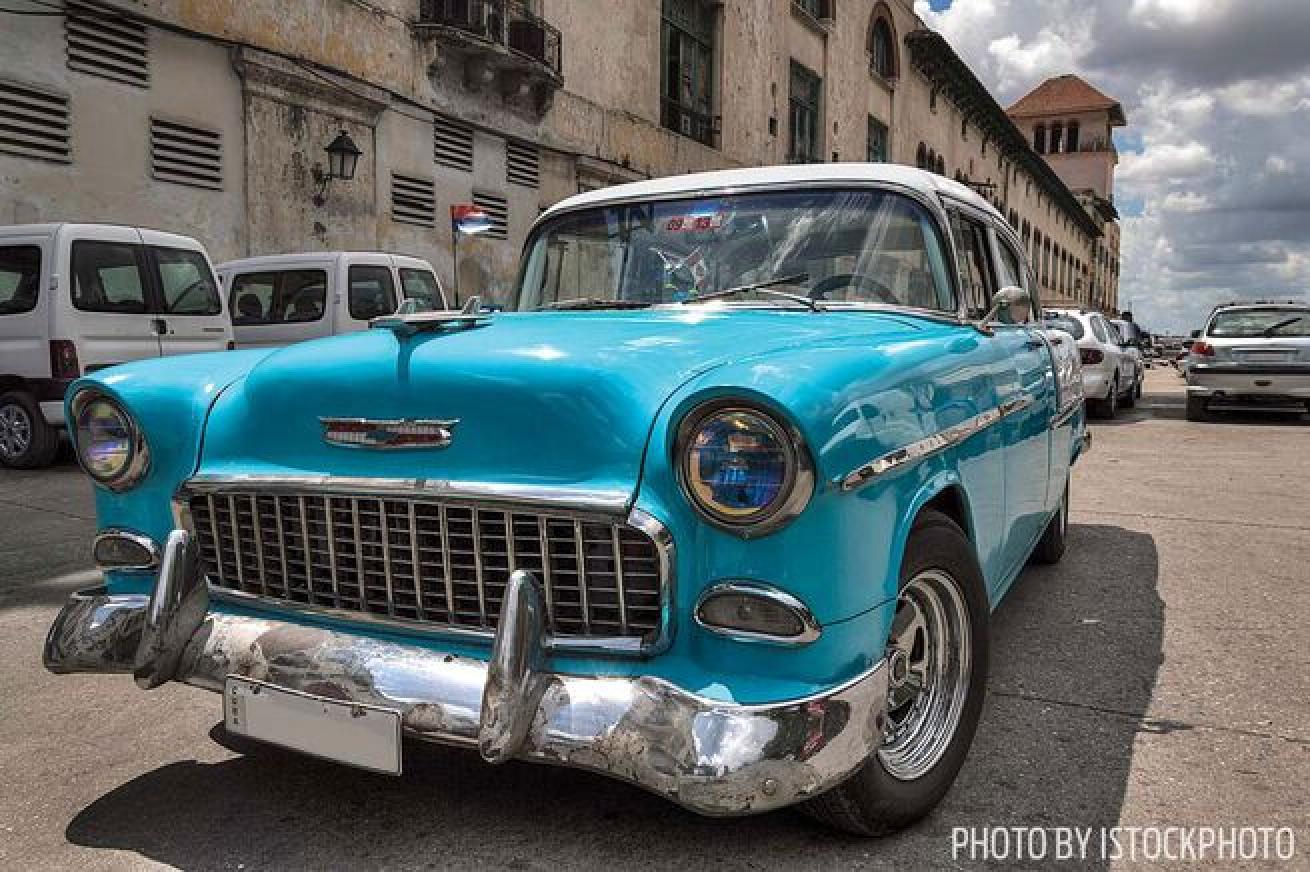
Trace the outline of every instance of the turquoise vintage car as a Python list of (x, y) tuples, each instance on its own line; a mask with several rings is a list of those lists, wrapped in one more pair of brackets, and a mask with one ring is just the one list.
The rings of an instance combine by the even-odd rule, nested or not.
[(222, 693), (226, 731), (383, 772), (400, 772), (403, 736), (474, 747), (490, 762), (522, 759), (592, 770), (634, 783), (707, 815), (745, 814), (796, 804), (842, 828), (875, 835), (906, 825), (929, 811), (954, 781), (981, 713), (988, 666), (988, 615), (1030, 559), (1053, 563), (1064, 552), (1070, 468), (1087, 445), (1077, 352), (1068, 336), (1045, 330), (1022, 246), (999, 213), (967, 187), (908, 167), (856, 164), (754, 169), (654, 180), (575, 196), (546, 211), (528, 238), (512, 311), (398, 312), (367, 331), (266, 352), (221, 353), (112, 367), (73, 385), (67, 410), (81, 463), (95, 481), (100, 530), (94, 546), (105, 584), (72, 597), (51, 628), (43, 656), (53, 672), (132, 673), (143, 689), (175, 680)]

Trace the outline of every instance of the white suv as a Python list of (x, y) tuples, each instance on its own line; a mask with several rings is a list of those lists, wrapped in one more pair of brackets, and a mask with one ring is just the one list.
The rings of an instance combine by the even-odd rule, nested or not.
[(59, 430), (64, 426), (63, 401), (67, 385), (82, 374), (136, 359), (230, 348), (234, 336), (206, 250), (193, 238), (147, 229), (112, 225), (63, 223), (0, 226), (0, 465), (26, 469), (50, 464), (58, 448)]
[(1219, 408), (1305, 410), (1310, 408), (1310, 304), (1295, 301), (1284, 303), (1227, 304), (1213, 310), (1204, 330), (1194, 332), (1187, 359), (1187, 419), (1205, 420), (1210, 410)]
[(1114, 326), (1101, 314), (1084, 310), (1062, 309), (1046, 309), (1043, 317), (1048, 327), (1065, 331), (1073, 337), (1080, 351), (1084, 392), (1090, 408), (1102, 417), (1113, 418), (1120, 405), (1131, 408), (1140, 394), (1142, 371), (1134, 357), (1125, 349), (1125, 341)]

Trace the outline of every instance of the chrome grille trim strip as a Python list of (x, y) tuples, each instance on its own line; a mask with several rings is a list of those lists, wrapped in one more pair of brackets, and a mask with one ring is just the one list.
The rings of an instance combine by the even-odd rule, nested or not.
[(968, 419), (880, 456), (848, 473), (839, 480), (841, 491), (848, 492), (856, 490), (874, 479), (907, 465), (944, 451), (961, 443), (1005, 418), (1033, 404), (1034, 398), (1028, 394), (1021, 394)]
[[(229, 525), (219, 516), (239, 497), (255, 499), (250, 521), (269, 524), (244, 536), (263, 549), (263, 575), (277, 572), (281, 579), (244, 577), (240, 586), (229, 587), (212, 567), (209, 582), (213, 599), (263, 611), (299, 613), (423, 636), (448, 636), (488, 643), (494, 635), (502, 583), (515, 568), (540, 572), (550, 603), (547, 644), (556, 652), (651, 656), (667, 649), (673, 633), (674, 544), (665, 526), (639, 508), (615, 517), (606, 505), (584, 505), (567, 511), (529, 503), (490, 505), (476, 498), (459, 500), (436, 497), (433, 490), (420, 488), (404, 509), (396, 505), (412, 492), (411, 481), (380, 493), (351, 491), (338, 479), (327, 494), (316, 492), (317, 476), (291, 480), (244, 476), (202, 476), (183, 483), (174, 497), (174, 514), (181, 528), (194, 532), (197, 523), (209, 533)], [(202, 546), (202, 562), (221, 566), (235, 544), (216, 536)], [(552, 570), (572, 570), (570, 557), (576, 559), (577, 591)], [(443, 592), (446, 610), (433, 600), (433, 590)], [(333, 512), (351, 514), (337, 529)], [(321, 584), (331, 573), (333, 590)], [(306, 559), (297, 567), (298, 549)], [(479, 622), (479, 606), (488, 616)], [(297, 530), (296, 507), (302, 511)]]

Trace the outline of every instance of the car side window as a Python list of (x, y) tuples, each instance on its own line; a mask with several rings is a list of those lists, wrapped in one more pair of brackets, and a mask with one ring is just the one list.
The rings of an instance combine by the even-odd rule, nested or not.
[(229, 301), (234, 325), (243, 326), (266, 324), (300, 323), (320, 320), (324, 315), (326, 294), (326, 272), (322, 270), (286, 270), (288, 271), (239, 274), (233, 280)]
[(124, 243), (84, 240), (78, 240), (72, 244), (72, 304), (79, 310), (94, 312), (145, 314), (148, 310), (145, 284), (138, 255), (140, 246)]
[[(997, 265), (997, 279), (1000, 287), (1014, 286), (1024, 288), (1025, 284), (1022, 261), (999, 230), (994, 230), (999, 258)], [(1025, 309), (1027, 313), (1026, 318), (1022, 314), (1016, 320), (1012, 311), (1004, 310), (999, 313), (998, 320), (1004, 323), (1028, 323), (1035, 319), (1036, 304), (1033, 300)]]
[(445, 307), (445, 303), (440, 292), (435, 276), (428, 270), (401, 267), (399, 272), (404, 298), (419, 300), (434, 309), (441, 309)]
[(1089, 319), (1092, 327), (1093, 334), (1101, 343), (1109, 343), (1109, 337), (1101, 318), (1094, 316)]
[(360, 320), (366, 320), (383, 315), (393, 313), (397, 308), (394, 285), (390, 269), (386, 266), (372, 265), (354, 265), (349, 268), (348, 310), (351, 317)]
[(982, 224), (957, 212), (951, 212), (952, 231), (955, 237), (958, 265), (968, 312), (971, 317), (980, 317), (985, 313), (996, 290), (985, 229)]
[(163, 312), (174, 315), (217, 315), (221, 313), (221, 301), (209, 264), (199, 252), (189, 250), (155, 247), (154, 251), (163, 297)]
[(38, 246), (22, 245), (0, 247), (0, 315), (17, 314), (30, 311), (35, 308), (38, 299), (41, 259), (41, 252)]

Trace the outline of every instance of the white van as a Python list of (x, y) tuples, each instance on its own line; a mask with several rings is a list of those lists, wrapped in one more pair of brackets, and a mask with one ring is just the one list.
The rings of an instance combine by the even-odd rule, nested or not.
[(367, 328), (370, 318), (393, 313), (401, 299), (417, 299), (435, 310), (448, 308), (440, 283), (427, 260), (389, 253), (336, 251), (253, 257), (219, 264), (217, 269), (232, 315), (236, 344), (240, 348), (276, 346)]
[(148, 229), (113, 225), (61, 223), (0, 226), (0, 465), (29, 469), (50, 464), (58, 447), (59, 430), (64, 426), (62, 403), (67, 385), (80, 375), (123, 362), (164, 355), (231, 349), (233, 331), (204, 246), (192, 238)]

